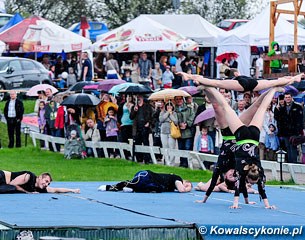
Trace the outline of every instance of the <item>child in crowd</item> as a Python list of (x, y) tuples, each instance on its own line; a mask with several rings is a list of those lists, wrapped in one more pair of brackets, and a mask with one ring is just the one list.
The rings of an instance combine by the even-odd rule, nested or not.
[(172, 80), (174, 79), (174, 75), (173, 74), (170, 70), (170, 66), (166, 66), (166, 70), (163, 74), (162, 77), (162, 82), (163, 88), (172, 88)]
[(131, 78), (131, 74), (130, 70), (125, 70), (124, 75), (124, 76), (125, 77), (121, 78), (127, 82), (130, 82), (131, 84), (132, 80)]
[[(113, 107), (109, 107), (107, 113), (107, 114), (104, 120), (104, 124), (106, 129), (106, 141), (113, 142), (117, 142), (118, 136), (118, 132), (117, 119), (116, 115), (115, 110)], [(115, 157), (116, 154), (116, 158), (119, 158), (119, 154), (117, 152), (115, 155), (115, 153), (113, 149), (111, 149), (108, 151), (111, 159)]]
[(161, 68), (160, 70), (160, 65), (159, 63), (155, 63), (155, 67), (152, 71), (152, 79), (154, 90), (159, 89), (160, 89), (160, 88), (162, 84), (162, 73), (163, 75)]
[[(185, 81), (185, 79), (182, 83), (182, 86), (194, 86), (194, 83), (192, 79), (191, 80)], [(187, 69), (187, 74), (192, 74), (192, 69), (190, 68)]]
[(57, 87), (60, 89), (64, 89), (66, 87), (67, 83), (68, 74), (67, 72), (63, 72), (61, 75), (61, 79), (57, 82)]
[(279, 140), (276, 134), (276, 128), (274, 124), (269, 124), (268, 128), (269, 128), (270, 133), (268, 135), (267, 133), (265, 139), (266, 155), (266, 159), (269, 160), (276, 160), (276, 152), (279, 148)]
[(73, 67), (69, 67), (68, 70), (67, 85), (67, 87), (69, 87), (75, 84), (76, 84), (77, 81), (76, 76), (74, 72), (74, 71)]
[(38, 122), (40, 133), (46, 133), (46, 126), (45, 109), (45, 103), (46, 102), (42, 101), (39, 103), (38, 118)]
[(49, 76), (52, 81), (55, 80), (55, 65), (51, 65), (49, 69)]
[[(214, 146), (212, 138), (208, 134), (208, 127), (202, 126), (201, 129), (201, 131), (197, 138), (195, 143), (196, 151), (200, 152), (201, 153), (213, 154), (214, 152)], [(207, 169), (210, 169), (210, 166), (213, 164), (205, 161), (204, 164)]]
[(67, 159), (72, 159), (79, 158), (83, 159), (87, 157), (87, 154), (85, 150), (85, 145), (82, 139), (79, 138), (76, 130), (72, 130), (70, 133), (70, 135), (66, 141), (65, 140), (64, 151), (64, 157)]

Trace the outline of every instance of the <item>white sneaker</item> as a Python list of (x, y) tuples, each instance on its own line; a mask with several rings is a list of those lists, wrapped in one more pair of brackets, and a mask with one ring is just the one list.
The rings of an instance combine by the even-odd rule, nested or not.
[(106, 191), (106, 186), (108, 185), (101, 185), (98, 189), (98, 191)]
[(124, 187), (123, 190), (123, 192), (133, 192), (133, 189), (128, 187)]

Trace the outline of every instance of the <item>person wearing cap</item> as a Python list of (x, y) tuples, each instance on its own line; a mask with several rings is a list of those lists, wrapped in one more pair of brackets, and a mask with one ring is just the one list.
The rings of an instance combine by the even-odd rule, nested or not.
[(83, 52), (82, 55), (81, 73), (80, 77), (80, 81), (92, 81), (93, 77), (92, 68), (92, 64), (88, 56), (88, 54), (87, 52)]
[(162, 75), (162, 84), (163, 88), (172, 88), (172, 81), (174, 78), (174, 76), (170, 69), (170, 66), (168, 65), (167, 64), (165, 72)]

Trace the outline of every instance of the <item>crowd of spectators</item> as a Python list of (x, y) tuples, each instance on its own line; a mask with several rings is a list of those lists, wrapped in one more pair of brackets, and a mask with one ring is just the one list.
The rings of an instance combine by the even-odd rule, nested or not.
[[(195, 103), (192, 97), (185, 98), (178, 96), (169, 102), (159, 101), (148, 101), (144, 95), (121, 95), (117, 97), (101, 92), (100, 97), (101, 101), (97, 106), (84, 108), (62, 106), (55, 102), (51, 89), (40, 92), (35, 107), (35, 111), (38, 115), (40, 132), (46, 134), (59, 137), (67, 137), (72, 130), (76, 130), (83, 139), (89, 141), (118, 141), (128, 143), (133, 140), (136, 145), (151, 145), (174, 149), (191, 150), (218, 155), (222, 139), (217, 123), (213, 118), (197, 126), (193, 124), (195, 117), (212, 106), (207, 96), (200, 95)], [(139, 58), (136, 54), (129, 63), (123, 62), (122, 65), (111, 55), (103, 57), (97, 54), (93, 64), (96, 76), (104, 78), (114, 73), (120, 76), (128, 82), (139, 83), (149, 86), (153, 89), (164, 88), (176, 88), (193, 85), (193, 81), (185, 81), (176, 73), (180, 71), (200, 74), (204, 72), (204, 64), (187, 57), (184, 52), (179, 52), (176, 57), (164, 55), (159, 61), (152, 64), (152, 60), (148, 58), (146, 53), (141, 53)], [(305, 161), (297, 159), (302, 156), (300, 147), (292, 144), (289, 137), (302, 135), (304, 122), (302, 105), (294, 101), (291, 94), (286, 93), (275, 98), (266, 112), (264, 124), (260, 139), (260, 159), (276, 160), (276, 151), (280, 149), (287, 151), (287, 162), (296, 163)], [(59, 56), (55, 64), (50, 64), (46, 55), (41, 62), (46, 68), (51, 68), (55, 65), (55, 78), (65, 71), (74, 74), (77, 80), (87, 80), (82, 69), (71, 54), (67, 54), (67, 58), (63, 61)], [(239, 116), (253, 103), (259, 94), (247, 92), (242, 94), (224, 89), (218, 89)], [(172, 138), (170, 134), (170, 122), (174, 122), (180, 129), (182, 138), (176, 139)], [(151, 163), (150, 155), (137, 153), (137, 160), (147, 163)], [(180, 158), (180, 167), (188, 167), (187, 158)], [(110, 158), (120, 157), (119, 153), (109, 149)], [(89, 156), (93, 156), (92, 149), (86, 149)], [(156, 155), (157, 160), (162, 160), (162, 155)], [(126, 153), (126, 158), (131, 159), (130, 153)], [(174, 165), (174, 159), (170, 159), (170, 164)], [(206, 163), (207, 168), (210, 168), (210, 164)], [(88, 56), (83, 56), (85, 62)], [(153, 142), (149, 141), (151, 134)], [(102, 150), (98, 155), (103, 156)], [(56, 146), (58, 151), (61, 146)]]

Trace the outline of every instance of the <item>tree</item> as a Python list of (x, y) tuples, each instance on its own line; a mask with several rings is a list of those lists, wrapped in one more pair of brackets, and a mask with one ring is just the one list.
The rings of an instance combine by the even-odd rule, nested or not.
[(246, 19), (250, 18), (254, 15), (261, 11), (266, 4), (263, 4), (264, 0), (252, 0), (248, 1), (244, 0), (186, 0), (181, 3), (181, 7), (179, 12), (185, 14), (198, 14), (210, 22), (215, 24), (219, 22), (224, 19), (234, 18), (241, 19), (246, 18)]
[(33, 15), (37, 15), (47, 19), (60, 25), (64, 27), (68, 27), (72, 24), (80, 21), (80, 17), (84, 14), (88, 18), (94, 19), (98, 12), (98, 8), (99, 2), (90, 1), (86, 0), (79, 1), (71, 0), (11, 0), (6, 2), (6, 9), (8, 13), (12, 13), (19, 12), (22, 16), (27, 17)]
[(103, 0), (103, 5), (101, 11), (101, 15), (102, 19), (106, 20), (110, 28), (115, 28), (120, 26), (137, 17), (142, 14), (162, 14), (166, 12), (172, 12), (173, 10), (172, 2), (168, 0), (154, 0), (156, 1), (148, 0), (127, 0), (123, 1), (119, 0)]

